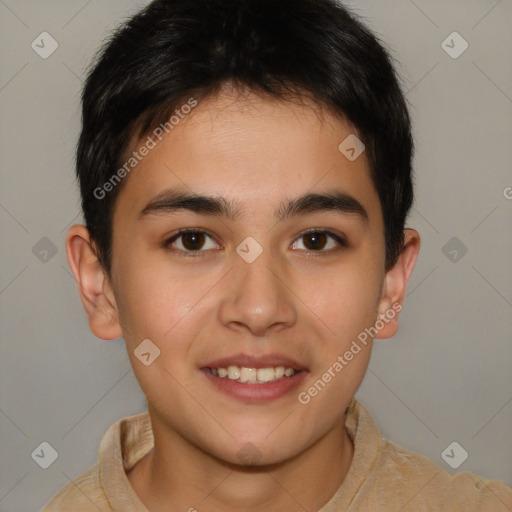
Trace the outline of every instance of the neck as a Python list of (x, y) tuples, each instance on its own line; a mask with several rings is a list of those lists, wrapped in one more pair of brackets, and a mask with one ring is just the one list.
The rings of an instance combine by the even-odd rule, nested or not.
[(353, 456), (353, 445), (343, 424), (328, 432), (312, 446), (293, 458), (279, 464), (249, 468), (228, 463), (201, 451), (179, 435), (162, 435), (165, 431), (154, 427), (155, 443), (154, 449), (136, 464), (127, 474), (129, 481), (143, 503), (150, 511), (171, 510), (222, 512), (258, 512), (264, 510), (286, 510), (290, 512), (321, 509), (331, 498), (344, 480), (349, 470)]

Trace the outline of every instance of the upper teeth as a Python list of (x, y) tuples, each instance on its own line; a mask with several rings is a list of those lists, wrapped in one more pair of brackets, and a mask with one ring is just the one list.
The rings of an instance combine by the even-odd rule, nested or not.
[(261, 368), (250, 368), (231, 365), (226, 368), (211, 368), (210, 370), (212, 374), (223, 378), (228, 378), (231, 380), (235, 380), (241, 383), (264, 383), (273, 381), (285, 377), (292, 377), (297, 372), (292, 368), (285, 368), (284, 366)]

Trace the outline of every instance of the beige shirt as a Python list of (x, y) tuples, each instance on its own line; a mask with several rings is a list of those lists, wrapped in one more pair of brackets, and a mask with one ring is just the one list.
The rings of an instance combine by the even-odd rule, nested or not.
[[(471, 472), (463, 472), (453, 476), (428, 459), (398, 446), (382, 437), (369, 413), (359, 401), (353, 400), (346, 414), (346, 429), (354, 445), (354, 456), (347, 476), (332, 498), (319, 512), (353, 512), (357, 511), (402, 512), (444, 511), (449, 512), (512, 512), (512, 489), (499, 481), (484, 481)], [(132, 488), (125, 472), (153, 448), (153, 436), (149, 414), (146, 413), (122, 419), (110, 427), (101, 441), (98, 460), (95, 465), (60, 490), (41, 512), (148, 512)]]

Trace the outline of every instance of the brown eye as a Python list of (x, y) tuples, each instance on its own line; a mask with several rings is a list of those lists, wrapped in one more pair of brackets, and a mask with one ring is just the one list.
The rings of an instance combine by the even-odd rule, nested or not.
[(310, 233), (303, 236), (306, 241), (305, 245), (308, 250), (320, 250), (325, 247), (328, 240), (328, 236), (324, 233)]
[[(331, 252), (331, 250), (336, 250), (337, 246), (347, 247), (346, 241), (341, 237), (332, 232), (319, 230), (314, 230), (304, 233), (299, 237), (299, 241), (303, 240), (304, 251), (324, 253)], [(295, 249), (298, 242), (295, 242), (293, 246)]]
[(204, 243), (205, 239), (205, 233), (186, 233), (182, 235), (182, 245), (188, 250), (193, 251), (201, 249)]
[(208, 247), (208, 241), (213, 239), (205, 231), (189, 229), (181, 231), (166, 242), (164, 246), (168, 247), (177, 252), (181, 252), (186, 253), (187, 256), (195, 256), (207, 252), (205, 249), (205, 244), (207, 249), (217, 248), (216, 244), (210, 241), (210, 247)]

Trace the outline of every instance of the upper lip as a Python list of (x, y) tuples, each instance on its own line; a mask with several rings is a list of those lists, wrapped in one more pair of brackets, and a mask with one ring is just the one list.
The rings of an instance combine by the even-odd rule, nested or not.
[(286, 368), (291, 368), (298, 371), (306, 370), (306, 367), (293, 359), (279, 354), (254, 355), (242, 354), (237, 354), (239, 355), (230, 356), (218, 359), (201, 366), (203, 368), (226, 368), (230, 366), (234, 366), (259, 369), (260, 368), (275, 367), (282, 366)]

